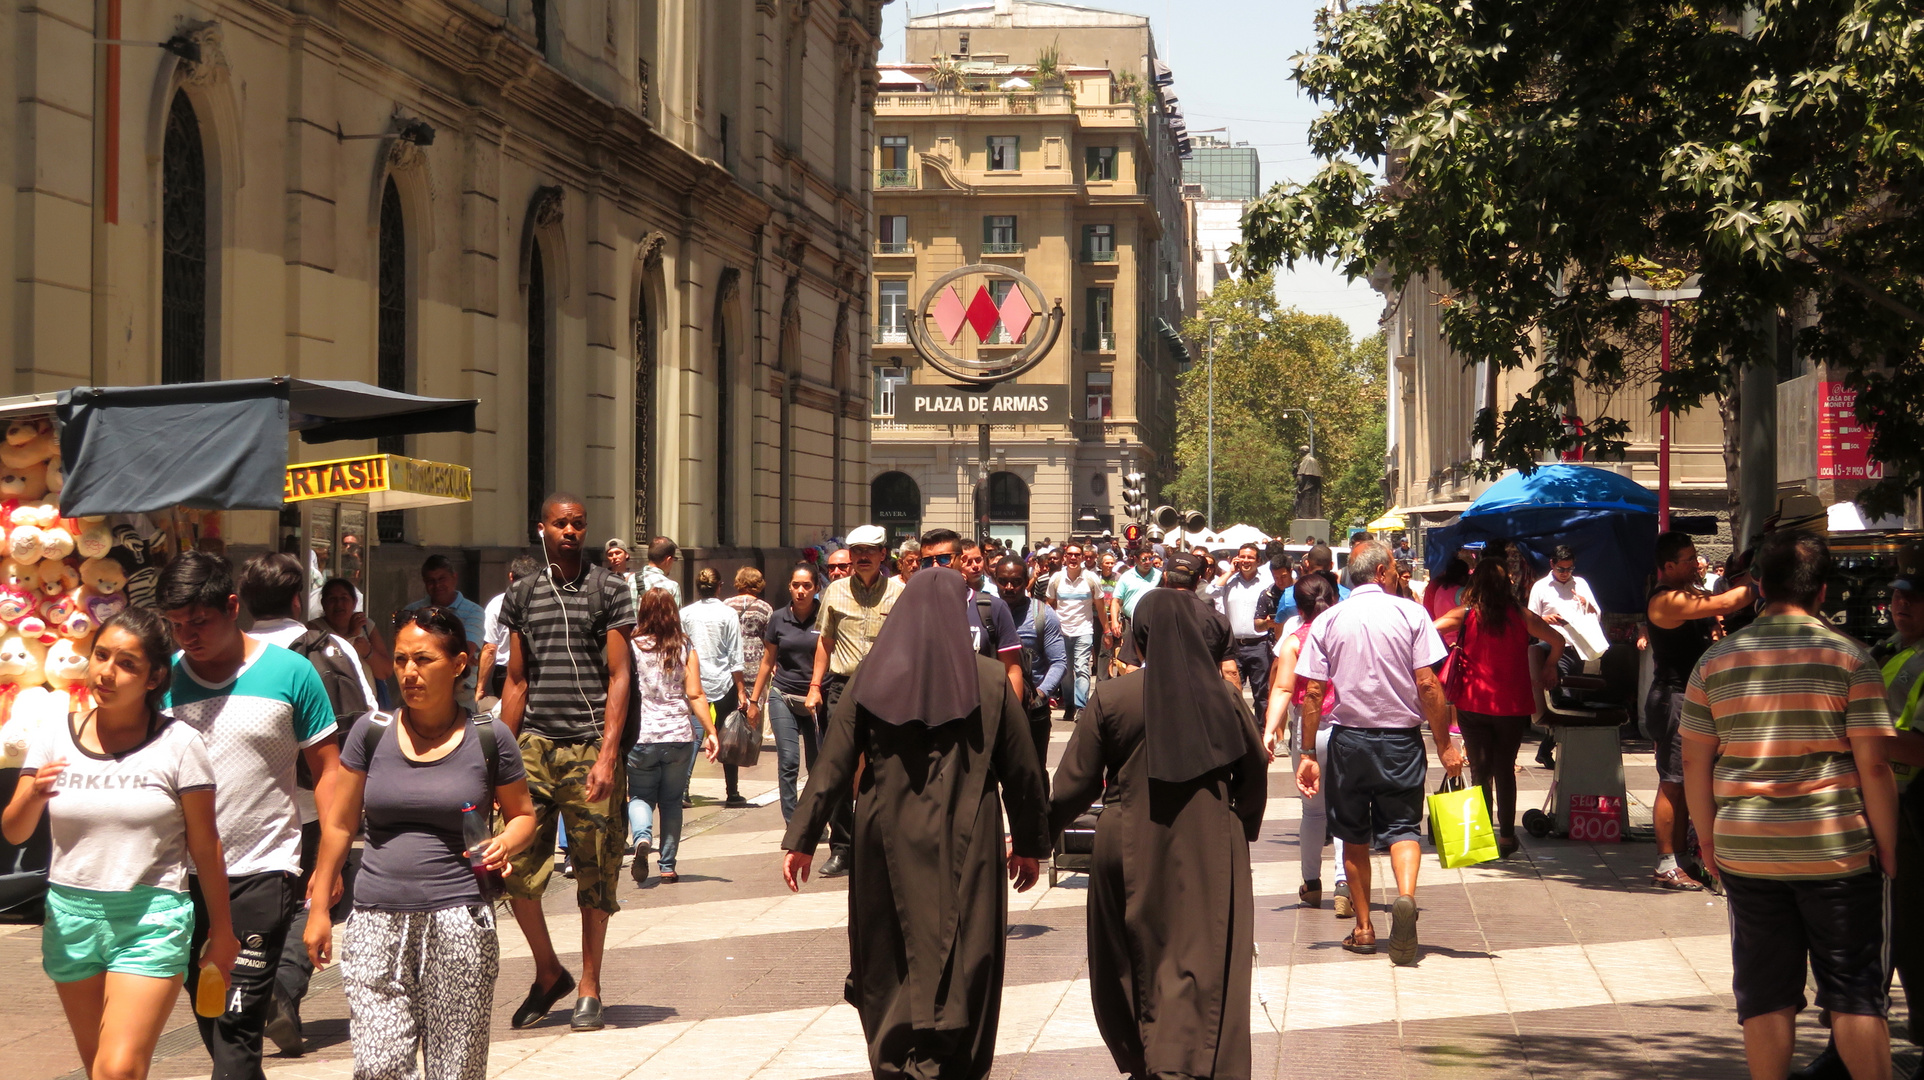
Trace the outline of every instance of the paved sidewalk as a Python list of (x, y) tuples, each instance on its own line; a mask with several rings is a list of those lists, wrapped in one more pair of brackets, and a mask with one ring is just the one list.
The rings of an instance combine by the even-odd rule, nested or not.
[[(1732, 1000), (1724, 902), (1705, 893), (1666, 893), (1648, 885), (1654, 847), (1524, 839), (1524, 851), (1511, 860), (1445, 872), (1427, 854), (1420, 881), (1422, 961), (1411, 969), (1341, 951), (1345, 922), (1298, 904), (1297, 824), (1301, 805), (1281, 764), (1272, 773), (1272, 803), (1254, 858), (1258, 951), (1254, 1027), (1256, 1077), (1745, 1077)], [(506, 1022), (533, 975), (527, 949), (506, 915), (490, 1076), (513, 1080), (565, 1080), (695, 1076), (720, 1080), (817, 1080), (868, 1075), (856, 1014), (839, 1000), (847, 964), (843, 883), (816, 881), (792, 895), (779, 882), (780, 811), (773, 801), (774, 754), (744, 774), (744, 790), (765, 804), (745, 811), (706, 806), (690, 813), (677, 884), (636, 889), (624, 878), (624, 911), (611, 923), (606, 980), (607, 1031), (571, 1035), (565, 1001), (542, 1026), (517, 1033)], [(1090, 1016), (1084, 949), (1085, 878), (1075, 875), (1011, 898), (1011, 941), (996, 1076), (1069, 1080), (1117, 1076)], [(53, 990), (38, 970), (38, 934), (0, 935), (0, 969), (10, 990), (0, 1042), (10, 1079), (51, 1080), (78, 1066)], [(305, 1007), (311, 1052), (302, 1059), (269, 1058), (269, 1080), (345, 1080), (352, 1075), (345, 1005), (330, 976)], [(204, 1077), (209, 1063), (189, 1029), (167, 1039), (156, 1077)], [(558, 946), (566, 953), (579, 942), (571, 892), (560, 878), (547, 901)], [(1524, 746), (1520, 806), (1538, 805), (1549, 783)], [(1630, 786), (1648, 796), (1656, 781), (1648, 754), (1627, 757)], [(1816, 1052), (1823, 1036), (1806, 1013), (1800, 1060)], [(697, 793), (720, 796), (719, 769), (702, 765)], [(1070, 728), (1056, 724), (1056, 754)], [(1376, 882), (1391, 880), (1380, 857)], [(1913, 1050), (1899, 1075), (1917, 1069)], [(1323, 880), (1335, 881), (1327, 850)]]

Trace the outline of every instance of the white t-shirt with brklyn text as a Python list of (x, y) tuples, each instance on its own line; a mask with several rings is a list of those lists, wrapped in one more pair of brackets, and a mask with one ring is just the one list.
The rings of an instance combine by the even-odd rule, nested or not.
[(166, 721), (142, 745), (118, 754), (101, 754), (83, 748), (73, 734), (77, 717), (48, 717), (39, 725), (22, 770), (23, 780), (56, 759), (66, 761), (47, 806), (53, 848), (48, 880), (56, 886), (102, 892), (127, 892), (141, 886), (185, 893), (188, 862), (182, 793), (214, 788), (214, 773), (204, 741), (190, 726)]

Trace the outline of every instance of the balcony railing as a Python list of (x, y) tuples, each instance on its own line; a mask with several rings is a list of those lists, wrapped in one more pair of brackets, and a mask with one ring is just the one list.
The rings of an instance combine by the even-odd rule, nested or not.
[(1139, 114), (1134, 104), (1089, 105), (1076, 103), (1065, 90), (1048, 89), (1024, 92), (990, 90), (980, 91), (906, 92), (884, 91), (876, 95), (874, 109), (877, 114), (1018, 115), (1053, 114), (1073, 114), (1083, 121), (1138, 122)]
[(877, 247), (877, 253), (886, 255), (905, 254), (912, 253), (911, 243), (907, 241), (879, 241)]
[(876, 181), (875, 185), (878, 189), (885, 188), (911, 188), (916, 187), (912, 171), (908, 169), (879, 169), (876, 173)]
[(1093, 248), (1083, 250), (1083, 261), (1091, 263), (1113, 263), (1117, 261), (1117, 253), (1115, 249), (1098, 249)]
[(881, 344), (909, 344), (908, 332), (905, 326), (882, 325), (877, 327), (875, 341)]
[(984, 242), (980, 252), (984, 255), (1014, 255), (1023, 253), (1023, 246), (1018, 242), (1011, 241), (1009, 242)]

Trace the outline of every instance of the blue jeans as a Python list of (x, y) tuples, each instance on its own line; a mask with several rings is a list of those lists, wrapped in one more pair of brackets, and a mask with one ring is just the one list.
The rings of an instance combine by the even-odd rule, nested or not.
[(777, 748), (780, 803), (785, 823), (790, 820), (798, 802), (798, 777), (804, 758), (811, 766), (816, 755), (818, 734), (813, 717), (800, 711), (800, 706), (791, 707), (788, 698), (778, 690), (771, 689), (767, 698), (767, 715)]
[(658, 840), (652, 844), (659, 853), (659, 869), (664, 873), (674, 871), (683, 817), (682, 799), (687, 787), (688, 773), (686, 762), (692, 751), (689, 742), (637, 743), (627, 754), (627, 812), (632, 840), (653, 839), (650, 803), (658, 807), (661, 827)]
[(1067, 651), (1070, 675), (1073, 680), (1073, 707), (1079, 710), (1086, 705), (1090, 686), (1094, 641), (1094, 633), (1080, 635), (1063, 635)]

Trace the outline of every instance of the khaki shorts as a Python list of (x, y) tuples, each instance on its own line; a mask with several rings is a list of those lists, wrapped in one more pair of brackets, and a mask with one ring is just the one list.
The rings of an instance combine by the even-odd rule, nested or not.
[(553, 872), (557, 818), (565, 819), (579, 905), (613, 914), (621, 909), (616, 894), (624, 856), (628, 849), (628, 831), (625, 820), (625, 769), (617, 762), (609, 795), (593, 803), (585, 797), (589, 772), (600, 752), (600, 743), (558, 743), (523, 730), (517, 738), (536, 818), (535, 836), (530, 846), (513, 860), (504, 886), (511, 898), (534, 899), (543, 896)]

